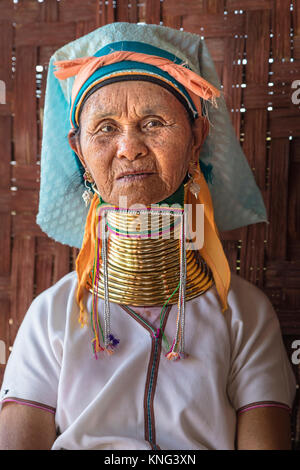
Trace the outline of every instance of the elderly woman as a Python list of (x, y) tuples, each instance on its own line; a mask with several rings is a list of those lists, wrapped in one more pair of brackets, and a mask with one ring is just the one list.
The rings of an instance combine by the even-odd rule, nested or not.
[[(55, 240), (81, 247), (76, 264), (76, 272), (71, 272), (34, 300), (19, 330), (6, 370), (1, 393), (0, 448), (8, 449), (289, 449), (289, 416), (295, 392), (295, 380), (282, 342), (278, 320), (270, 302), (261, 290), (230, 271), (217, 231), (265, 220), (263, 202), (232, 129), (219, 89), (213, 65), (204, 43), (198, 36), (160, 26), (117, 23), (103, 27), (59, 50), (50, 61), (45, 106), (39, 224)], [(212, 165), (204, 164), (203, 151), (214, 147), (216, 154), (212, 156), (215, 177), (213, 205), (208, 183), (212, 184)], [(78, 205), (82, 185), (87, 209)], [(67, 138), (68, 117), (71, 123)]]

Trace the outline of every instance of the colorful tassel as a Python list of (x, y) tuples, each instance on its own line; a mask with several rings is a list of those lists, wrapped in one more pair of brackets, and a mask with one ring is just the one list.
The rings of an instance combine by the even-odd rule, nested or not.
[(114, 348), (116, 348), (118, 345), (120, 341), (120, 340), (116, 338), (111, 334), (109, 336), (109, 345)]
[(168, 360), (172, 361), (176, 361), (180, 359), (181, 358), (179, 353), (177, 352), (172, 351), (165, 355), (165, 356)]

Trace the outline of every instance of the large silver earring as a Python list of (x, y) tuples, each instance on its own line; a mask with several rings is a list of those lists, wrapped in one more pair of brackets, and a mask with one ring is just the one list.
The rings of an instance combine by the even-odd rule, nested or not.
[(193, 194), (195, 198), (199, 198), (198, 197), (200, 190), (200, 185), (194, 181), (195, 176), (198, 174), (199, 174), (199, 164), (196, 162), (193, 161), (189, 163), (188, 176), (190, 178), (189, 185), (189, 191)]
[(95, 184), (95, 183), (92, 176), (89, 172), (87, 169), (83, 175), (84, 183), (86, 190), (83, 192), (82, 197), (85, 203), (86, 207), (89, 205), (93, 198), (93, 193), (89, 185), (90, 184)]

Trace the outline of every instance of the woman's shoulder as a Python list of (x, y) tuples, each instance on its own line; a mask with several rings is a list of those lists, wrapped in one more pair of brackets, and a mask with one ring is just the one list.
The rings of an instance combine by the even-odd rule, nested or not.
[(51, 286), (40, 293), (35, 297), (25, 315), (24, 320), (26, 322), (33, 318), (35, 322), (49, 323), (59, 324), (61, 328), (65, 323), (68, 315), (73, 309), (76, 302), (77, 276), (76, 271), (72, 271), (61, 278)]
[(247, 295), (247, 297), (256, 298), (259, 300), (265, 300), (269, 298), (267, 296), (261, 288), (254, 284), (235, 272), (231, 271), (231, 281), (230, 285), (229, 294), (234, 296), (241, 297)]
[(267, 302), (269, 301), (268, 297), (262, 289), (258, 286), (239, 275), (231, 271), (231, 280), (229, 292), (229, 296), (239, 299), (244, 300), (248, 299)]
[(47, 300), (51, 300), (53, 301), (58, 300), (58, 301), (64, 298), (72, 297), (73, 296), (77, 286), (77, 275), (76, 271), (71, 271), (65, 275), (57, 281), (51, 286), (46, 289), (36, 296), (33, 302), (43, 301)]
[(258, 286), (247, 280), (241, 276), (231, 271), (231, 282), (228, 294), (228, 303), (229, 309), (228, 309), (230, 317), (248, 323), (256, 322), (260, 320), (268, 321), (273, 319), (273, 320), (277, 321), (277, 316), (270, 299), (264, 291)]
[[(228, 308), (225, 313), (231, 315), (239, 315), (248, 314), (249, 310), (254, 311), (252, 310), (260, 308), (269, 309), (273, 307), (270, 300), (264, 291), (259, 287), (231, 270), (231, 276), (227, 299)], [(220, 306), (221, 311), (221, 306), (217, 289), (214, 283), (211, 288), (203, 295), (203, 302), (213, 307), (214, 309), (219, 310), (216, 306)], [(198, 296), (199, 302), (202, 302), (202, 296)]]

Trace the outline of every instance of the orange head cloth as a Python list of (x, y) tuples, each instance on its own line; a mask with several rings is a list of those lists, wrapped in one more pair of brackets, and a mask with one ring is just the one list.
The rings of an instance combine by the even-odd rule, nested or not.
[[(117, 51), (107, 55), (99, 57), (86, 57), (63, 61), (58, 61), (53, 64), (59, 68), (53, 73), (58, 79), (63, 80), (76, 75), (72, 90), (72, 103), (70, 116), (72, 116), (72, 108), (77, 95), (83, 85), (94, 72), (103, 66), (127, 60), (135, 61), (149, 64), (157, 67), (166, 72), (185, 87), (190, 92), (197, 96), (199, 101), (198, 108), (201, 112), (200, 96), (204, 101), (210, 101), (213, 106), (217, 107), (216, 98), (220, 96), (221, 92), (216, 88), (196, 73), (182, 65), (176, 64), (169, 59), (137, 52), (127, 51)], [(200, 111), (199, 116), (202, 116)], [(74, 125), (71, 120), (71, 124)]]

